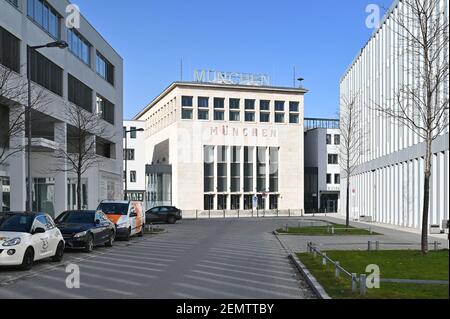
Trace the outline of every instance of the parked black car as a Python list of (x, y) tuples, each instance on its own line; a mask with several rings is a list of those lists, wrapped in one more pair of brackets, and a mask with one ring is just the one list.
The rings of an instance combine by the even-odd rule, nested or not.
[(164, 223), (175, 224), (177, 221), (182, 219), (182, 211), (179, 209), (175, 207), (171, 206), (158, 206), (160, 207), (155, 207), (151, 209), (146, 212), (146, 224), (154, 223), (158, 223), (159, 222)]
[(57, 217), (55, 221), (63, 236), (66, 244), (66, 248), (79, 249), (83, 249), (87, 252), (92, 252), (95, 246), (104, 245), (108, 247), (111, 247), (115, 238), (116, 232), (115, 226), (106, 216), (103, 212), (97, 211), (66, 211)]

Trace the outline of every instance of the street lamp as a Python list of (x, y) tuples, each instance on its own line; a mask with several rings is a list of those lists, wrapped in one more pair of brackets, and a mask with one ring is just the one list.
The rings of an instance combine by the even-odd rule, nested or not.
[(31, 151), (32, 135), (31, 137), (32, 130), (31, 126), (32, 122), (31, 118), (32, 114), (31, 109), (32, 108), (31, 103), (31, 50), (37, 50), (43, 48), (55, 48), (64, 49), (68, 47), (67, 42), (63, 41), (57, 41), (55, 42), (51, 42), (44, 45), (30, 46), (27, 55), (27, 69), (28, 91), (28, 102), (27, 113), (28, 117), (27, 124), (28, 141), (27, 154), (27, 161), (28, 159), (27, 168), (28, 183), (27, 198), (28, 199), (27, 206), (27, 210), (31, 212), (33, 210), (32, 201), (32, 191), (31, 156)]
[(127, 138), (127, 134), (130, 133), (138, 132), (142, 132), (144, 131), (143, 127), (138, 129), (124, 130), (125, 138), (125, 150), (124, 154), (125, 160), (125, 185), (124, 196), (124, 200), (128, 200), (127, 195), (128, 187), (127, 189), (128, 173), (128, 168), (127, 164), (128, 160)]

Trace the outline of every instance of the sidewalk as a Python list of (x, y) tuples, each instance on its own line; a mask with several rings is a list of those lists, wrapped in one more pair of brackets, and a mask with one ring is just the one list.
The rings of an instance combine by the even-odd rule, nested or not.
[[(369, 241), (374, 242), (378, 241), (380, 244), (380, 250), (389, 250), (420, 249), (420, 245), (421, 239), (420, 230), (403, 228), (401, 227), (377, 223), (355, 222), (351, 221), (350, 225), (354, 227), (363, 228), (370, 228), (376, 233), (382, 234), (380, 235), (356, 236), (308, 236), (282, 235), (278, 236), (285, 246), (293, 252), (306, 252), (308, 242), (312, 242), (318, 245), (321, 250), (367, 250)], [(434, 249), (432, 244), (436, 241), (441, 244), (439, 248), (448, 248), (448, 244), (447, 235), (429, 235), (430, 250)], [(337, 215), (332, 217), (329, 216), (307, 217), (303, 219), (312, 220), (322, 220), (330, 222), (342, 224), (345, 219)], [(293, 221), (291, 225), (296, 228), (296, 222)]]

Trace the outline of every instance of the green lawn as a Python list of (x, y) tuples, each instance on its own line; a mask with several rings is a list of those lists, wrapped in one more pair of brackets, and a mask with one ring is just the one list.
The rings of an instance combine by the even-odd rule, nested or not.
[(331, 234), (330, 226), (319, 226), (297, 227), (289, 227), (287, 233), (285, 228), (281, 228), (276, 231), (281, 234), (292, 235), (318, 236), (341, 236), (364, 235), (380, 235), (374, 232), (370, 233), (369, 229), (363, 229), (352, 227), (346, 228), (345, 225), (335, 224), (331, 224), (334, 228), (334, 234)]
[[(433, 251), (424, 257), (419, 251), (405, 250), (407, 251), (380, 251), (376, 252), (360, 251), (327, 251), (327, 255), (339, 263), (350, 272), (359, 274), (364, 273), (367, 265), (374, 264), (379, 265), (382, 278), (399, 279), (444, 280), (449, 280), (449, 250), (435, 252)], [(381, 289), (367, 289), (366, 299), (449, 299), (449, 285), (432, 285), (381, 283)], [(352, 294), (350, 279), (342, 274), (340, 279), (336, 279), (334, 275), (334, 269), (331, 264), (323, 267), (320, 256), (315, 258), (309, 253), (300, 253), (298, 257), (322, 285), (331, 297), (340, 299), (357, 298), (362, 298), (358, 293)]]

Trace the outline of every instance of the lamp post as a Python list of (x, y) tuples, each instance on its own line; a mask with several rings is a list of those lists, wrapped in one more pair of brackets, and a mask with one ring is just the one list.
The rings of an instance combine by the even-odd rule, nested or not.
[(31, 127), (32, 122), (31, 118), (32, 114), (31, 109), (32, 109), (31, 102), (31, 54), (32, 50), (37, 50), (43, 48), (55, 48), (64, 49), (68, 47), (67, 42), (63, 41), (57, 41), (55, 42), (51, 42), (44, 45), (30, 46), (27, 53), (27, 69), (28, 91), (28, 102), (27, 111), (28, 119), (26, 119), (27, 125), (27, 132), (28, 136), (27, 141), (27, 175), (28, 179), (27, 184), (27, 210), (31, 212), (33, 210), (32, 191), (32, 186), (31, 161), (32, 128)]
[(128, 163), (128, 158), (127, 137), (128, 133), (138, 132), (142, 132), (144, 131), (143, 127), (138, 129), (124, 130), (125, 138), (125, 150), (124, 154), (125, 160), (125, 185), (124, 196), (124, 200), (127, 200), (127, 193), (128, 189), (127, 185), (128, 177), (128, 166), (127, 161)]

